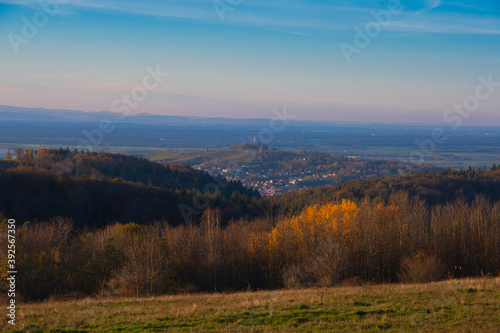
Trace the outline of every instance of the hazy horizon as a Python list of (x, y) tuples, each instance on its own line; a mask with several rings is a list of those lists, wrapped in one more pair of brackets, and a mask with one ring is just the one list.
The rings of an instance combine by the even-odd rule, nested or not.
[[(259, 117), (203, 116), (184, 114), (160, 114), (145, 112), (131, 113), (126, 117), (122, 117), (122, 113), (105, 110), (92, 110), (88, 111), (72, 109), (36, 108), (32, 108), (10, 105), (0, 105), (0, 115), (4, 112), (12, 112), (22, 114), (27, 110), (29, 110), (28, 114), (32, 114), (36, 111), (42, 110), (47, 111), (48, 115), (58, 116), (52, 112), (78, 112), (82, 112), (86, 114), (95, 114), (96, 116), (102, 113), (111, 113), (115, 114), (112, 122), (134, 122), (134, 116), (159, 116), (184, 118), (190, 120), (203, 119), (216, 121), (218, 118), (222, 121), (226, 120), (231, 121), (262, 121), (267, 122), (273, 119), (277, 119), (276, 114), (272, 112), (266, 117)], [(411, 127), (411, 126), (432, 128), (437, 127), (459, 133), (459, 128), (454, 128), (453, 124), (434, 122), (385, 121), (353, 120), (325, 120), (301, 119), (297, 117), (289, 120), (291, 123), (312, 124), (310, 125), (319, 124), (336, 124), (357, 125), (361, 126), (370, 125)], [(460, 126), (460, 130), (466, 130), (470, 128), (495, 128), (499, 127), (490, 123), (478, 124), (468, 123)], [(74, 120), (76, 123), (83, 120), (73, 119), (70, 115), (66, 114), (62, 119)], [(276, 111), (282, 114), (284, 109), (280, 110), (276, 107)], [(295, 115), (286, 110), (286, 114), (293, 116)], [(93, 121), (103, 120), (99, 116)], [(8, 110), (14, 107), (15, 110)], [(1, 110), (6, 107), (7, 110)], [(23, 120), (31, 120), (28, 118)]]

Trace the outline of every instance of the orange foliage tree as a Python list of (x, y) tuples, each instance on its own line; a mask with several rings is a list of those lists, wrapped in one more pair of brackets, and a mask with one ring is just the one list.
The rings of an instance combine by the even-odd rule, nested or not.
[[(324, 264), (328, 256), (319, 253), (318, 249), (325, 247), (325, 244), (335, 244), (337, 249), (347, 247), (350, 237), (352, 222), (359, 209), (357, 205), (350, 201), (344, 200), (339, 204), (314, 205), (305, 209), (299, 214), (293, 217), (280, 221), (271, 232), (269, 236), (269, 241), (270, 253), (278, 263), (280, 269), (282, 274), (289, 270), (291, 265), (299, 265), (306, 260), (311, 263), (313, 268), (309, 268), (309, 274), (302, 274), (304, 279), (308, 278), (310, 274), (317, 270), (316, 268)], [(328, 245), (327, 248), (335, 248)]]

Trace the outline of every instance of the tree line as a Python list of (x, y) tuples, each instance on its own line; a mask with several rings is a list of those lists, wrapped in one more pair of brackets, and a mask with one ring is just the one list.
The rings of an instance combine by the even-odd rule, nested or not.
[[(203, 291), (231, 291), (306, 286), (329, 286), (345, 283), (380, 282), (425, 282), (445, 278), (500, 274), (500, 202), (493, 203), (480, 196), (470, 203), (462, 199), (430, 207), (422, 200), (402, 191), (391, 195), (386, 204), (378, 200), (365, 198), (356, 202), (347, 200), (309, 206), (297, 214), (289, 217), (235, 221), (222, 227), (220, 209), (209, 208), (205, 210), (199, 224), (172, 226), (164, 220), (147, 225), (114, 223), (100, 228), (75, 228), (71, 220), (59, 217), (43, 223), (26, 223), (17, 231), (19, 293), (26, 299), (36, 300), (54, 296), (87, 296), (91, 295), (134, 296)], [(6, 243), (6, 219), (1, 224), (2, 245)], [(4, 250), (1, 256), (3, 276), (7, 270)]]

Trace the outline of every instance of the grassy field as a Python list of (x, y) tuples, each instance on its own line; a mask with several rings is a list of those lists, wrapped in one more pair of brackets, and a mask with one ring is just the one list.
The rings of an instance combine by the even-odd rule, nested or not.
[(237, 161), (246, 161), (250, 155), (250, 153), (246, 153), (242, 151), (232, 150), (195, 150), (193, 151), (152, 152), (140, 154), (141, 156), (149, 159), (155, 161), (159, 160), (169, 162), (183, 164), (189, 163), (194, 164), (202, 164), (204, 159), (213, 159), (228, 158)]
[(350, 287), (300, 289), (292, 290), (248, 292), (228, 294), (193, 294), (145, 298), (99, 299), (91, 298), (74, 301), (47, 301), (42, 303), (22, 304), (18, 309), (17, 326), (3, 326), (5, 331), (32, 332), (42, 331), (59, 332), (140, 332), (144, 331), (221, 332), (288, 332), (292, 331), (309, 332), (363, 331), (428, 332), (500, 332), (500, 278), (454, 280), (425, 284), (401, 285), (373, 285)]
[[(415, 148), (407, 147), (392, 146), (384, 147), (374, 147), (366, 146), (362, 148), (350, 148), (346, 151), (344, 147), (325, 147), (319, 150), (331, 152), (339, 156), (356, 156), (365, 159), (380, 159), (399, 160), (409, 162), (423, 158), (426, 163), (442, 167), (465, 168), (469, 166), (478, 167), (491, 167), (493, 163), (499, 164), (498, 154), (500, 150), (483, 147), (476, 147), (477, 151), (440, 150), (432, 153), (432, 154), (416, 155), (410, 159), (411, 154), (415, 152)], [(249, 155), (241, 151), (227, 150), (210, 150), (162, 151), (161, 150), (144, 152), (138, 151), (133, 153), (155, 161), (160, 160), (175, 163), (183, 164), (190, 163), (191, 165), (202, 164), (204, 159), (208, 159), (229, 158), (237, 162), (239, 161), (244, 162), (248, 161)], [(298, 150), (291, 147), (288, 149), (281, 149), (279, 150), (292, 152)]]

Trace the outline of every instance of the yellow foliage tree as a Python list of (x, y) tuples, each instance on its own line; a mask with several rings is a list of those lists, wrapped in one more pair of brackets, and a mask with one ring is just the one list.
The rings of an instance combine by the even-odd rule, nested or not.
[(290, 260), (302, 260), (312, 255), (320, 242), (328, 241), (343, 244), (348, 240), (351, 230), (351, 223), (358, 210), (358, 206), (354, 203), (344, 199), (340, 204), (336, 204), (316, 205), (308, 207), (299, 214), (291, 218), (280, 221), (272, 231), (270, 235), (270, 248), (271, 252), (282, 255)]

